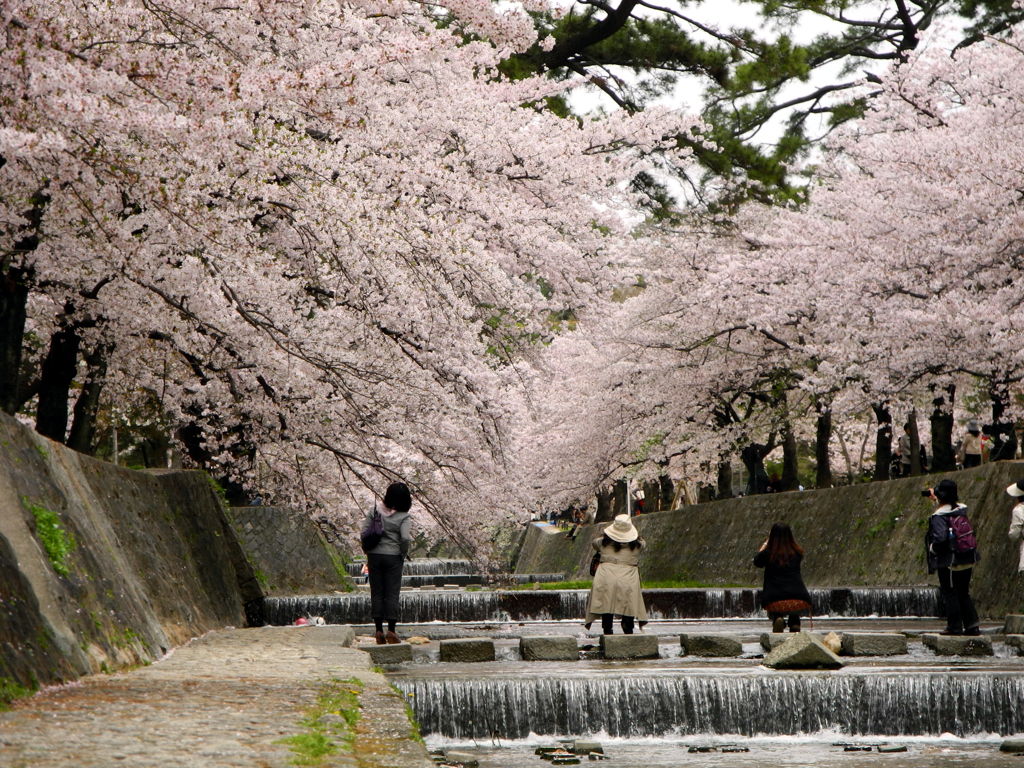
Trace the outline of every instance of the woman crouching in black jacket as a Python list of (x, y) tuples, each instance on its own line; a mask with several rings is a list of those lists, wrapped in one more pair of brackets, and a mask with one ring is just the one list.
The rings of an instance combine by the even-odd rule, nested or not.
[(754, 566), (765, 569), (762, 603), (772, 623), (774, 633), (784, 632), (787, 614), (790, 632), (800, 632), (800, 612), (811, 611), (811, 599), (800, 572), (803, 550), (796, 542), (788, 523), (778, 522), (773, 525), (768, 537), (754, 557)]

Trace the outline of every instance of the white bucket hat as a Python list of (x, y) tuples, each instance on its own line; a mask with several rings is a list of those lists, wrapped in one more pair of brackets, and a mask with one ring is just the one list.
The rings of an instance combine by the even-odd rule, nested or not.
[(621, 543), (629, 543), (637, 539), (639, 534), (637, 530), (631, 522), (629, 516), (625, 514), (621, 514), (616, 516), (612, 524), (607, 526), (604, 530), (604, 534), (614, 541)]
[(1016, 497), (1024, 496), (1024, 480), (1019, 481), (1007, 487), (1006, 492), (1010, 495)]

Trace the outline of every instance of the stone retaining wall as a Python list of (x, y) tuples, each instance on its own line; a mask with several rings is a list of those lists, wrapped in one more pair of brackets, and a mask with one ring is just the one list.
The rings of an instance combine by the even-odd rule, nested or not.
[(144, 663), (191, 638), (215, 628), (247, 625), (246, 606), (259, 606), (263, 596), (253, 570), (235, 536), (222, 501), (204, 473), (193, 471), (135, 472), (84, 456), (41, 436), (5, 414), (0, 414), (0, 676), (27, 687), (71, 679), (79, 675)]
[(324, 541), (313, 520), (286, 507), (251, 506), (230, 508), (230, 512), (236, 532), (266, 595), (275, 596), (331, 593), (335, 591), (352, 591), (352, 581), (345, 572), (345, 566), (338, 551)]
[[(680, 508), (636, 518), (637, 527), (650, 546), (641, 558), (641, 575), (644, 580), (688, 579), (712, 586), (761, 584), (762, 572), (752, 566), (752, 558), (775, 520), (788, 521), (806, 554), (802, 571), (808, 586), (904, 586), (937, 584), (937, 577), (928, 574), (922, 544), (932, 504), (919, 493), (948, 476), (958, 483), (961, 501), (967, 504), (983, 558), (974, 571), (971, 591), (982, 615), (996, 617), (1021, 611), (1022, 596), (1020, 581), (1016, 576), (1018, 549), (1006, 536), (1013, 502), (1004, 488), (1024, 476), (1023, 462), (1001, 462), (963, 471), (838, 488), (742, 498)], [(588, 526), (572, 541), (530, 525), (515, 568), (517, 573), (562, 572), (569, 578), (589, 579), (590, 543), (604, 526)]]

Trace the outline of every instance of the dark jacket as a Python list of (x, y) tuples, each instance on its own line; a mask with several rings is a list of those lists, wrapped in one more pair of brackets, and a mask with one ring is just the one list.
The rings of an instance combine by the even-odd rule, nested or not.
[(950, 545), (949, 532), (949, 517), (956, 515), (967, 515), (967, 506), (959, 503), (955, 508), (945, 504), (941, 506), (929, 517), (929, 526), (925, 538), (925, 542), (928, 566), (930, 575), (940, 568), (949, 568), (955, 566), (972, 565), (981, 559), (977, 549), (961, 552), (953, 550)]
[(764, 582), (761, 598), (762, 608), (779, 600), (803, 600), (811, 604), (811, 597), (803, 582), (800, 570), (802, 556), (797, 554), (790, 563), (784, 566), (778, 566), (770, 562), (768, 549), (764, 549), (756, 554), (753, 562), (756, 567), (765, 569)]

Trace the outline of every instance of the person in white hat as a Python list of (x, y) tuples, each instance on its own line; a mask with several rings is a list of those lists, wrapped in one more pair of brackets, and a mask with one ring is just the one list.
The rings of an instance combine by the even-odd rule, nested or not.
[(621, 626), (624, 634), (632, 634), (637, 620), (641, 627), (647, 623), (647, 613), (642, 594), (638, 567), (640, 554), (646, 546), (627, 514), (620, 514), (604, 529), (603, 534), (592, 542), (592, 546), (600, 555), (600, 563), (595, 573), (588, 601), (585, 625), (588, 630), (596, 619), (600, 619), (604, 635), (613, 634), (613, 623), (615, 614), (621, 616)]
[(1024, 497), (1024, 478), (1008, 486), (1006, 490), (1009, 495), (1016, 498), (1017, 502), (1012, 511), (1009, 532), (1010, 539), (1019, 544), (1020, 550), (1018, 566), (1018, 573), (1024, 583)]

